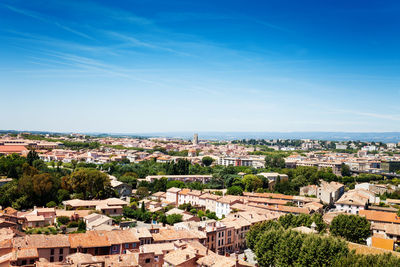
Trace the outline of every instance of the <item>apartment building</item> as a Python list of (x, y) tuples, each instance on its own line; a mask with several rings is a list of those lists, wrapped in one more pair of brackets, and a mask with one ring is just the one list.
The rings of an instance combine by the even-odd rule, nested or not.
[(265, 165), (265, 159), (263, 158), (259, 158), (231, 157), (219, 157), (217, 161), (218, 166), (219, 165), (226, 166), (245, 166), (257, 168), (263, 168)]

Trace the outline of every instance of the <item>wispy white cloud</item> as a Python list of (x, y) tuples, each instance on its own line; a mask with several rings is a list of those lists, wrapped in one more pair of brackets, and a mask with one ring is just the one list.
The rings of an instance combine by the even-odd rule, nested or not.
[(76, 70), (84, 70), (91, 71), (98, 74), (99, 76), (103, 76), (105, 74), (118, 77), (124, 78), (129, 80), (133, 80), (154, 85), (161, 86), (165, 85), (161, 82), (149, 79), (139, 78), (137, 74), (137, 70), (128, 69), (119, 67), (112, 64), (105, 63), (100, 60), (95, 59), (78, 55), (66, 53), (55, 51), (48, 51), (45, 53), (46, 57), (45, 59), (39, 58), (39, 62), (43, 61), (57, 65), (63, 66), (67, 66), (71, 67)]
[(242, 15), (243, 14), (220, 14), (200, 12), (196, 13), (197, 12), (180, 12), (178, 13), (167, 12), (163, 13), (159, 13), (156, 22), (169, 22), (192, 21), (236, 21), (243, 24), (243, 21), (248, 21), (252, 23), (258, 24), (268, 28), (276, 30), (281, 31), (289, 32), (289, 30), (285, 28), (270, 22), (255, 18)]
[(173, 53), (182, 56), (191, 56), (191, 54), (184, 52), (168, 47), (159, 44), (153, 41), (152, 42), (148, 41), (144, 41), (130, 35), (129, 35), (114, 31), (104, 31), (104, 33), (111, 37), (112, 37), (121, 41), (122, 41), (126, 42), (124, 43), (130, 46), (147, 48), (157, 50), (161, 50), (167, 52)]
[(95, 39), (86, 34), (71, 28), (58, 22), (53, 19), (44, 16), (36, 12), (29, 10), (23, 9), (8, 5), (4, 4), (2, 6), (16, 13), (36, 19), (40, 21), (54, 25), (57, 27), (74, 34), (87, 39), (93, 40)]
[(343, 109), (340, 109), (332, 111), (334, 113), (342, 113), (349, 114), (357, 116), (361, 116), (365, 117), (382, 119), (396, 121), (400, 121), (400, 115), (390, 114), (385, 114), (372, 112), (368, 112), (352, 110)]

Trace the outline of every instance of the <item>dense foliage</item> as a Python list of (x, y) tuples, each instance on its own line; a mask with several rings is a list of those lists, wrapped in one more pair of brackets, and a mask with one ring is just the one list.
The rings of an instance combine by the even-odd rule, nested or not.
[(85, 168), (78, 168), (73, 171), (67, 168), (60, 168), (60, 164), (55, 168), (49, 168), (42, 160), (38, 159), (36, 152), (30, 152), (29, 157), (25, 158), (14, 154), (0, 157), (0, 176), (7, 176), (14, 179), (0, 188), (0, 205), (4, 207), (11, 206), (17, 209), (23, 209), (30, 208), (34, 206), (45, 206), (52, 207), (72, 197), (87, 198), (105, 198), (115, 195), (111, 189), (109, 179), (107, 175), (95, 169)]
[(333, 219), (330, 226), (330, 230), (331, 234), (335, 236), (339, 236), (344, 238), (351, 242), (360, 243), (365, 243), (366, 239), (371, 235), (370, 227), (370, 223), (365, 217), (357, 216), (359, 215), (354, 215), (340, 214)]
[[(170, 187), (188, 188), (200, 190), (207, 188), (216, 189), (229, 188), (228, 194), (242, 194), (241, 191), (258, 192), (271, 192), (266, 177), (256, 175), (261, 172), (277, 172), (288, 175), (288, 180), (278, 180), (272, 192), (295, 195), (299, 193), (300, 187), (312, 184), (318, 184), (319, 180), (343, 182), (351, 186), (356, 182), (380, 181), (384, 177), (373, 174), (361, 174), (356, 177), (339, 177), (332, 173), (331, 169), (318, 169), (314, 167), (298, 167), (294, 169), (281, 168), (280, 159), (274, 159), (283, 157), (282, 153), (269, 152), (272, 159), (271, 167), (260, 169), (243, 166), (206, 166), (210, 162), (203, 162), (203, 166), (199, 164), (192, 164), (188, 161), (183, 159), (169, 163), (158, 163), (153, 160), (143, 161), (139, 163), (113, 162), (102, 164), (98, 164), (73, 161), (69, 163), (53, 162), (48, 165), (37, 157), (36, 152), (32, 151), (27, 158), (16, 155), (0, 156), (0, 176), (7, 176), (15, 180), (0, 188), (0, 206), (13, 206), (17, 208), (28, 208), (35, 205), (40, 206), (59, 204), (64, 200), (71, 198), (104, 198), (116, 195), (111, 189), (105, 173), (115, 176), (121, 181), (126, 183), (137, 189), (138, 194), (141, 198), (158, 191), (165, 191)], [(212, 178), (207, 184), (195, 183), (185, 183), (178, 181), (167, 181), (167, 179), (161, 179), (151, 183), (137, 180), (150, 175), (169, 175), (172, 174), (211, 174)]]
[(293, 215), (287, 215), (280, 218), (279, 221), (268, 221), (253, 225), (247, 235), (247, 245), (254, 251), (257, 260), (260, 266), (400, 266), (400, 259), (390, 254), (380, 255), (356, 255), (348, 249), (347, 243), (342, 239), (315, 234), (305, 234), (291, 230), (291, 227), (298, 226), (298, 221), (308, 221), (305, 217), (301, 219)]

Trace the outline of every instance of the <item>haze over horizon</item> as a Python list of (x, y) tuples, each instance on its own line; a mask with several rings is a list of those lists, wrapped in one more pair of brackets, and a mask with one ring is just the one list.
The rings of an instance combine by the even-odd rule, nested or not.
[(3, 100), (0, 106), (0, 128), (5, 129), (65, 132), (100, 132), (123, 133), (172, 132), (400, 132), (400, 108), (398, 104), (400, 93), (400, 50), (399, 19), (400, 2), (330, 1), (217, 1), (132, 1), (126, 2), (104, 1), (17, 1), (5, 0), (0, 3), (0, 92)]

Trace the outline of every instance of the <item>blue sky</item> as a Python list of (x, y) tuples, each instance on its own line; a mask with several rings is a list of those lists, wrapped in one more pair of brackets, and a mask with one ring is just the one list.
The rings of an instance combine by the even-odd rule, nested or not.
[(0, 5), (0, 59), (1, 129), (133, 133), (163, 131), (400, 131), (400, 33), (400, 1), (394, 1), (208, 1), (73, 1), (21, 1), (1, 0)]

